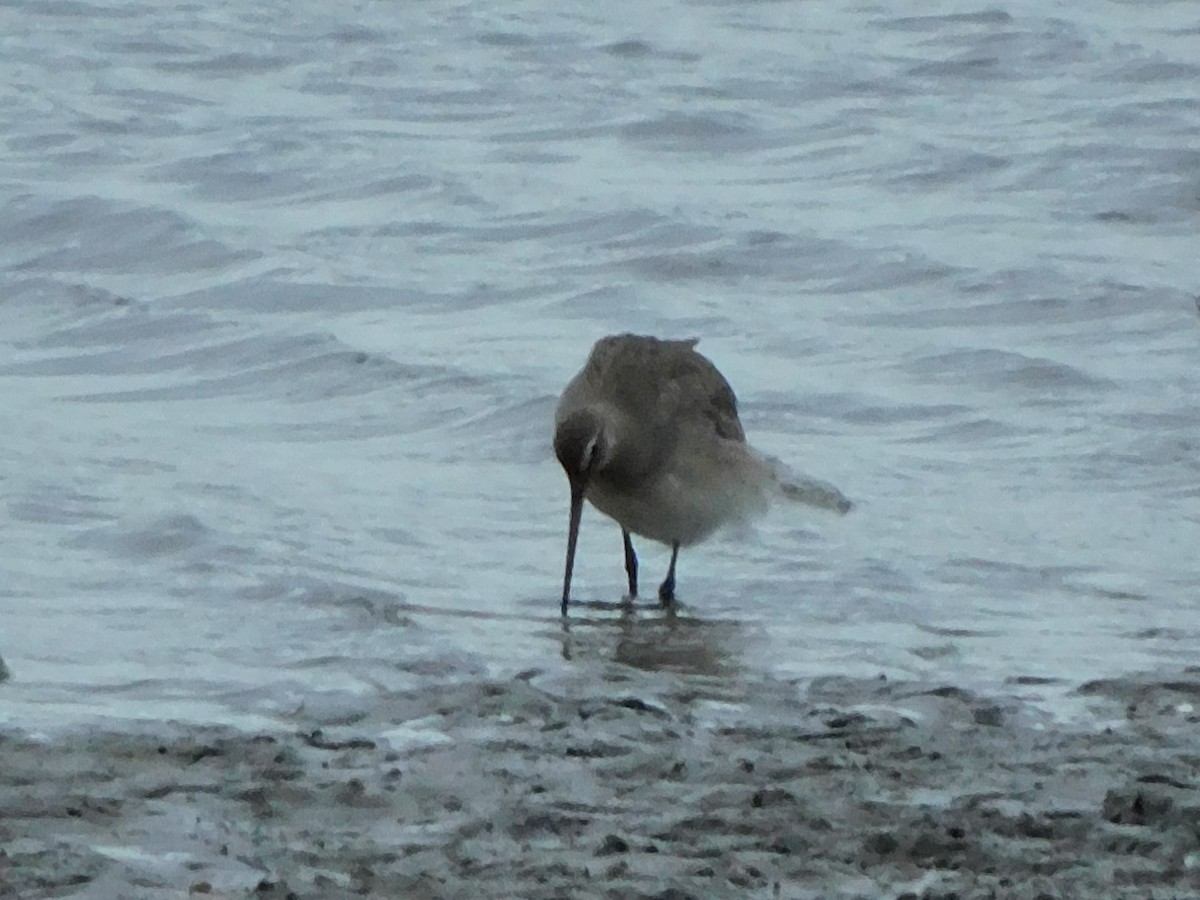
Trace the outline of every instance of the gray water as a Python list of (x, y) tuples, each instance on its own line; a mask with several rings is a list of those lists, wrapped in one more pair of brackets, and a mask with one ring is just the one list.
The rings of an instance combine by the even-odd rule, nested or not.
[[(1016, 691), (1060, 714), (1076, 714), (1070, 689), (1089, 678), (1193, 662), (1200, 633), (1197, 250), (1200, 221), (1200, 11), (1193, 2), (1062, 4), (711, 2), (512, 3), (163, 3), (16, 0), (0, 5), (0, 653), (13, 675), (0, 689), (0, 722), (46, 728), (116, 716), (271, 725), (305, 710), (348, 716), (384, 691), (537, 670), (542, 678), (578, 678), (609, 668), (755, 672), (800, 679), (829, 674), (924, 676), (967, 687)], [(568, 494), (548, 441), (554, 399), (599, 335), (622, 331), (697, 337), (737, 390), (751, 442), (801, 472), (833, 482), (858, 503), (844, 519), (781, 506), (756, 526), (683, 553), (678, 577), (685, 610), (672, 622), (649, 608), (622, 622), (615, 605), (624, 587), (618, 528), (591, 511), (584, 520), (575, 590), (582, 603), (567, 635), (557, 618)], [(645, 583), (661, 578), (666, 552), (642, 543)]]

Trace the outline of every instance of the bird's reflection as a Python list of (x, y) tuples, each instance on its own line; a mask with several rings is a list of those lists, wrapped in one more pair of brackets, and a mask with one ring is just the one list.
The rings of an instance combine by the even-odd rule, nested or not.
[[(740, 669), (741, 648), (745, 639), (744, 624), (733, 620), (707, 620), (696, 618), (677, 605), (665, 610), (657, 604), (636, 605), (626, 602), (576, 601), (574, 617), (562, 619), (562, 658), (569, 661), (608, 659), (639, 670), (727, 677)], [(578, 615), (585, 609), (588, 615)]]

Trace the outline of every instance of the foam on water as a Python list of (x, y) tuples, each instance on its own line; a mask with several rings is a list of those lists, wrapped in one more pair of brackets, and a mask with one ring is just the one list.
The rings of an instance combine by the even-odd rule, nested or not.
[[(0, 506), (3, 516), (0, 652), (13, 676), (0, 689), (2, 719), (46, 726), (104, 716), (284, 723), (301, 706), (353, 712), (396, 687), (537, 669), (561, 677), (596, 663), (705, 674), (763, 668), (784, 676), (918, 673), (961, 685), (1034, 694), (1060, 712), (1082, 680), (1186, 662), (1197, 640), (1198, 463), (1194, 399), (1199, 394), (1195, 239), (1200, 211), (1197, 14), (1173, 3), (1046, 11), (1035, 3), (963, 13), (954, 5), (618, 4), (575, 10), (529, 0), (498, 12), (459, 3), (343, 8), (321, 3), (185, 6), (28, 0), (0, 11), (0, 130), (5, 148), (0, 243)], [(842, 520), (781, 508), (754, 529), (685, 553), (679, 573), (686, 625), (617, 613), (623, 578), (617, 527), (585, 515), (576, 580), (581, 616), (568, 632), (556, 621), (567, 486), (548, 449), (553, 400), (599, 335), (623, 330), (697, 337), (738, 391), (751, 441), (798, 472), (836, 484), (857, 506)], [(650, 582), (666, 554), (643, 547)]]

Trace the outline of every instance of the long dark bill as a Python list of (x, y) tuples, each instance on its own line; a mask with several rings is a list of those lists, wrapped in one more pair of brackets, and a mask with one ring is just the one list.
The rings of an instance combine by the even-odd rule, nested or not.
[(580, 525), (584, 496), (583, 486), (572, 483), (571, 488), (571, 494), (568, 539), (563, 588), (561, 612), (563, 616), (567, 615), (569, 600), (569, 595), (578, 535)]

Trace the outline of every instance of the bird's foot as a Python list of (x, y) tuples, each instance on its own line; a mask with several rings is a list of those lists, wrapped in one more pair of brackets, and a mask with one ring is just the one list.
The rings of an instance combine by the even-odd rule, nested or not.
[(658, 595), (660, 603), (664, 608), (668, 608), (674, 605), (675, 601), (675, 588), (673, 579), (669, 579), (663, 582), (658, 591)]

